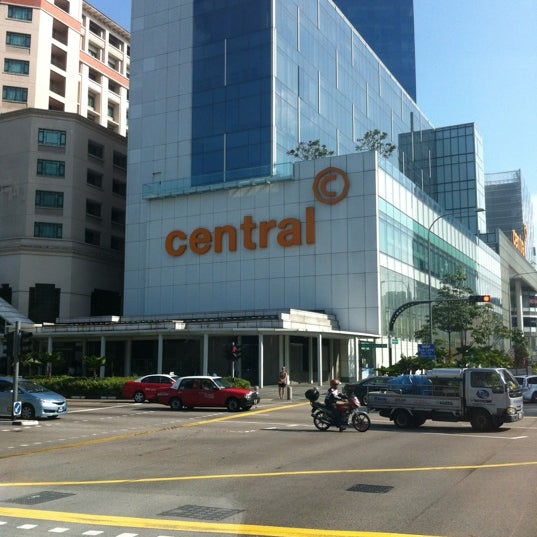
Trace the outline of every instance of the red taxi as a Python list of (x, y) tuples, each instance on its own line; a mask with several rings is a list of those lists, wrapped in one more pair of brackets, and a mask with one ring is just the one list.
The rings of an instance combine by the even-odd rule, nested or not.
[(159, 390), (156, 397), (156, 402), (169, 406), (173, 410), (179, 410), (183, 408), (191, 409), (195, 407), (225, 407), (231, 412), (242, 410), (248, 410), (260, 400), (258, 392), (254, 390), (234, 387), (222, 377), (198, 376), (189, 376), (177, 379), (173, 385), (165, 389)]

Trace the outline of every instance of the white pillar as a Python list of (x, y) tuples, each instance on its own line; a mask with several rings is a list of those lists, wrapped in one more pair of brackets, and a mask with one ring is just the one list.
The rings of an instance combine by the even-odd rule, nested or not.
[(163, 361), (163, 336), (162, 334), (158, 334), (158, 338), (157, 359), (157, 373), (162, 373)]
[(322, 376), (322, 335), (318, 333), (317, 340), (317, 351), (318, 373), (318, 386), (322, 386), (323, 381)]
[(259, 386), (261, 389), (264, 385), (264, 335), (259, 333), (258, 338), (258, 360), (259, 382)]
[(203, 336), (202, 345), (203, 346), (202, 351), (202, 366), (201, 370), (203, 375), (208, 375), (208, 363), (209, 337), (207, 333), (206, 332)]

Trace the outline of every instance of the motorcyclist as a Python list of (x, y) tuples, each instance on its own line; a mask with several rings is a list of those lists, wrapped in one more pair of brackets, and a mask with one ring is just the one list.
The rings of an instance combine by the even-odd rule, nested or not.
[(346, 399), (344, 395), (339, 392), (339, 385), (342, 383), (337, 379), (332, 379), (330, 382), (330, 386), (325, 396), (325, 404), (327, 408), (332, 414), (335, 424), (339, 429), (341, 431), (345, 430), (345, 426), (342, 422), (343, 417), (343, 413), (337, 409), (337, 402)]

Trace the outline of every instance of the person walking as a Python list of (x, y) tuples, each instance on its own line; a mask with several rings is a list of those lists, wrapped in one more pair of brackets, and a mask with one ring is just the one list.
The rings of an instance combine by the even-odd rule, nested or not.
[(289, 384), (289, 376), (285, 366), (283, 366), (279, 374), (278, 380), (279, 398), (284, 400), (286, 386)]

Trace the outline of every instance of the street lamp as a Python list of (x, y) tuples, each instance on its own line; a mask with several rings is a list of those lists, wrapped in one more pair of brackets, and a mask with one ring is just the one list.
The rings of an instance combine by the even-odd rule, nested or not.
[[(429, 313), (429, 343), (432, 344), (433, 342), (433, 332), (432, 309), (432, 300), (431, 293), (432, 295), (431, 276), (431, 243), (430, 239), (431, 233), (432, 228), (437, 221), (441, 219), (452, 215), (449, 213), (445, 213), (436, 217), (431, 223), (428, 228), (427, 237), (428, 263), (428, 291)], [(482, 208), (476, 208), (474, 212), (478, 213), (486, 211)]]

